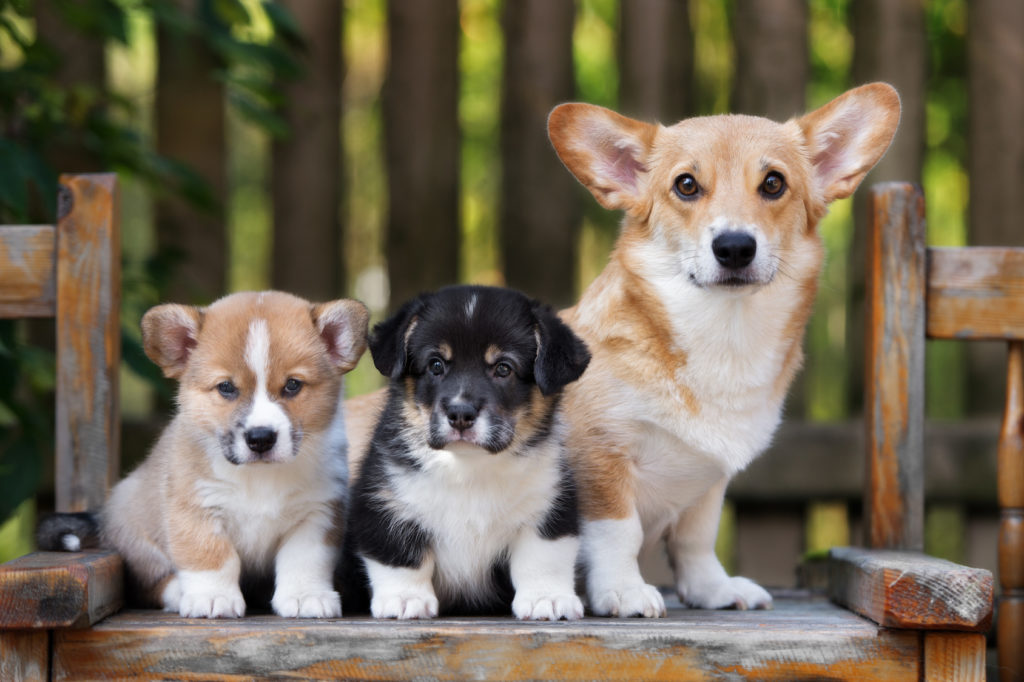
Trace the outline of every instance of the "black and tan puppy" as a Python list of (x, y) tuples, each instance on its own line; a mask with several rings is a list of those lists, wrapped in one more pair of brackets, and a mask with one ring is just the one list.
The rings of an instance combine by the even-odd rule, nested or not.
[(585, 346), (550, 308), (509, 289), (457, 285), (414, 299), (372, 330), (370, 347), (376, 367), (390, 379), (387, 400), (353, 486), (346, 544), (345, 596), (350, 610), (369, 595), (372, 616), (384, 618), (428, 618), (443, 613), (512, 611), (520, 619), (570, 619), (582, 617), (582, 605), (574, 590), (574, 566), (579, 545), (575, 486), (566, 461), (559, 405), (562, 388), (582, 375), (590, 356)]

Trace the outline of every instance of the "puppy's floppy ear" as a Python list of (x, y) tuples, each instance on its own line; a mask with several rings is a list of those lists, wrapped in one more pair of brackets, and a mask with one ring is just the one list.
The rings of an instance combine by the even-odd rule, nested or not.
[(898, 126), (901, 108), (899, 96), (893, 87), (885, 83), (872, 83), (846, 92), (820, 108), (801, 117), (795, 121), (803, 131), (814, 168), (814, 177), (825, 203), (850, 196), (873, 166), (879, 161), (889, 147)]
[(144, 351), (149, 358), (162, 369), (165, 377), (179, 379), (184, 372), (189, 358), (197, 343), (198, 335), (201, 326), (204, 309), (178, 304), (162, 304), (154, 307), (147, 311), (142, 319), (141, 324)]
[(591, 356), (585, 344), (557, 315), (550, 306), (534, 301), (533, 312), (537, 325), (538, 347), (534, 370), (534, 376), (538, 387), (545, 396), (553, 394), (580, 377), (589, 363)]
[(565, 103), (554, 108), (548, 118), (549, 137), (559, 157), (565, 165), (605, 208), (613, 210), (621, 209), (629, 212), (642, 206), (648, 155), (657, 127), (653, 125), (631, 119), (599, 106), (581, 103)]
[(417, 317), (422, 311), (430, 295), (425, 294), (407, 302), (391, 317), (375, 325), (370, 335), (369, 344), (374, 363), (379, 372), (390, 379), (398, 379), (407, 369), (407, 344), (409, 336), (414, 328)]
[(313, 305), (311, 310), (314, 323), (327, 348), (331, 362), (343, 372), (347, 372), (353, 369), (366, 349), (369, 312), (363, 304), (351, 299), (341, 299), (334, 301)]

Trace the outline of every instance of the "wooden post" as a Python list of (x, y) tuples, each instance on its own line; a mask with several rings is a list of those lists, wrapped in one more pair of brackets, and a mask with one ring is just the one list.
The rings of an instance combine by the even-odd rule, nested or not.
[(1024, 679), (1024, 342), (1017, 340), (1009, 343), (1006, 405), (998, 448), (998, 502), (1001, 514), (998, 552), (999, 560), (999, 579), (1002, 591), (998, 607), (997, 644), (1000, 676), (1003, 681)]
[(870, 212), (867, 269), (867, 335), (865, 411), (867, 445), (865, 505), (868, 545), (873, 548), (923, 550), (923, 433), (926, 251), (924, 200), (922, 189), (909, 184), (887, 183), (872, 188), (869, 200)]
[(62, 175), (58, 202), (56, 294), (57, 369), (56, 386), (56, 510), (65, 512), (98, 509), (118, 474), (120, 434), (118, 375), (120, 359), (120, 226), (118, 182), (113, 174)]

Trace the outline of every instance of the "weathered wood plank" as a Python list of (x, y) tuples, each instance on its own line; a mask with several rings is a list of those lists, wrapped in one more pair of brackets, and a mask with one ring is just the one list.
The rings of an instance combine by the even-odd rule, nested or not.
[(831, 549), (829, 559), (829, 596), (836, 602), (886, 627), (953, 630), (984, 632), (991, 626), (994, 576), (987, 570), (967, 567), (917, 553), (882, 550), (868, 550), (847, 547)]
[(932, 682), (973, 682), (985, 679), (985, 663), (986, 653), (985, 638), (983, 634), (968, 633), (931, 632), (924, 635), (924, 674), (922, 679)]
[(0, 631), (0, 680), (7, 682), (36, 682), (49, 679), (49, 631), (22, 631)]
[(365, 618), (330, 620), (287, 620), (264, 615), (229, 621), (188, 620), (157, 612), (123, 612), (87, 630), (55, 632), (54, 680), (108, 677), (182, 678), (188, 670), (193, 678), (220, 680), (292, 676), (317, 679), (435, 679), (702, 680), (711, 677), (770, 680), (831, 679), (919, 680), (920, 639), (918, 633), (883, 629), (823, 601), (794, 603), (780, 598), (769, 612), (708, 612), (671, 608), (667, 620), (587, 618), (575, 623), (522, 623), (510, 618), (446, 619), (422, 622), (377, 621)]
[(965, 247), (949, 248), (934, 248), (928, 248), (927, 263), (927, 335), (932, 338), (963, 339), (1024, 339), (1024, 248)]
[(867, 309), (865, 413), (867, 436), (867, 475), (865, 497), (868, 545), (877, 548), (923, 549), (923, 508), (924, 310), (925, 241), (924, 198), (920, 188), (909, 184), (886, 183), (873, 186), (870, 197), (870, 226), (868, 244)]
[(1024, 678), (1024, 343), (1015, 340), (1008, 345), (1007, 390), (1004, 416), (998, 446), (998, 499), (1000, 510), (1000, 526), (998, 554), (1001, 591), (997, 629), (997, 645), (1000, 671), (1005, 679)]
[(116, 176), (112, 174), (63, 175), (58, 203), (59, 217), (57, 229), (57, 336), (56, 473), (55, 490), (57, 511), (81, 511), (99, 508), (118, 474), (120, 424), (118, 398), (120, 351), (120, 229), (119, 190)]
[(86, 627), (115, 612), (123, 606), (123, 564), (120, 555), (110, 551), (92, 551), (79, 553), (36, 552), (0, 565), (0, 629), (27, 629), (65, 627)]
[(55, 229), (51, 226), (3, 226), (0, 230), (0, 318), (45, 317), (54, 315), (56, 290), (55, 281)]

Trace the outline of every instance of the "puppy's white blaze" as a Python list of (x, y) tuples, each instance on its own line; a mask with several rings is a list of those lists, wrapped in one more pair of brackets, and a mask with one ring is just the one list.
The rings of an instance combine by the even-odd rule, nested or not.
[[(243, 423), (243, 429), (247, 430), (259, 427), (270, 428), (276, 432), (277, 440), (273, 448), (268, 452), (263, 454), (263, 458), (273, 460), (288, 458), (294, 454), (291, 433), (291, 423), (285, 411), (274, 401), (270, 398), (269, 376), (270, 360), (270, 335), (267, 320), (257, 319), (250, 323), (246, 340), (245, 355), (245, 362), (256, 378), (256, 386), (251, 407)], [(237, 452), (249, 454), (249, 450), (243, 433), (237, 433), (236, 438)]]
[(475, 312), (478, 296), (475, 294), (470, 297), (470, 298), (465, 307), (466, 317), (470, 319), (472, 318)]
[(231, 557), (220, 569), (199, 571), (180, 570), (177, 574), (181, 589), (179, 605), (179, 613), (184, 617), (242, 617), (245, 612), (245, 603), (238, 584), (240, 573), (240, 563), (237, 557)]
[(665, 615), (664, 599), (655, 587), (646, 584), (640, 573), (637, 557), (643, 540), (643, 532), (639, 516), (634, 514), (623, 519), (588, 521), (583, 522), (581, 541), (581, 555), (588, 571), (587, 587), (591, 608), (598, 615), (603, 615), (656, 617)]
[(582, 618), (583, 608), (574, 588), (576, 558), (579, 550), (579, 539), (573, 535), (551, 540), (540, 537), (534, 528), (527, 528), (521, 532), (510, 553), (510, 575), (515, 592), (512, 605), (513, 613), (520, 619), (568, 620)]
[(331, 522), (320, 515), (314, 515), (301, 524), (286, 537), (277, 553), (275, 565), (275, 591), (271, 603), (276, 614), (285, 617), (339, 617), (341, 613), (340, 597), (332, 586), (333, 571), (338, 551), (324, 542)]
[(377, 618), (419, 619), (436, 617), (438, 613), (438, 602), (432, 583), (432, 578), (434, 571), (434, 559), (429, 554), (418, 568), (391, 567), (367, 558), (363, 559), (371, 589), (371, 614)]

